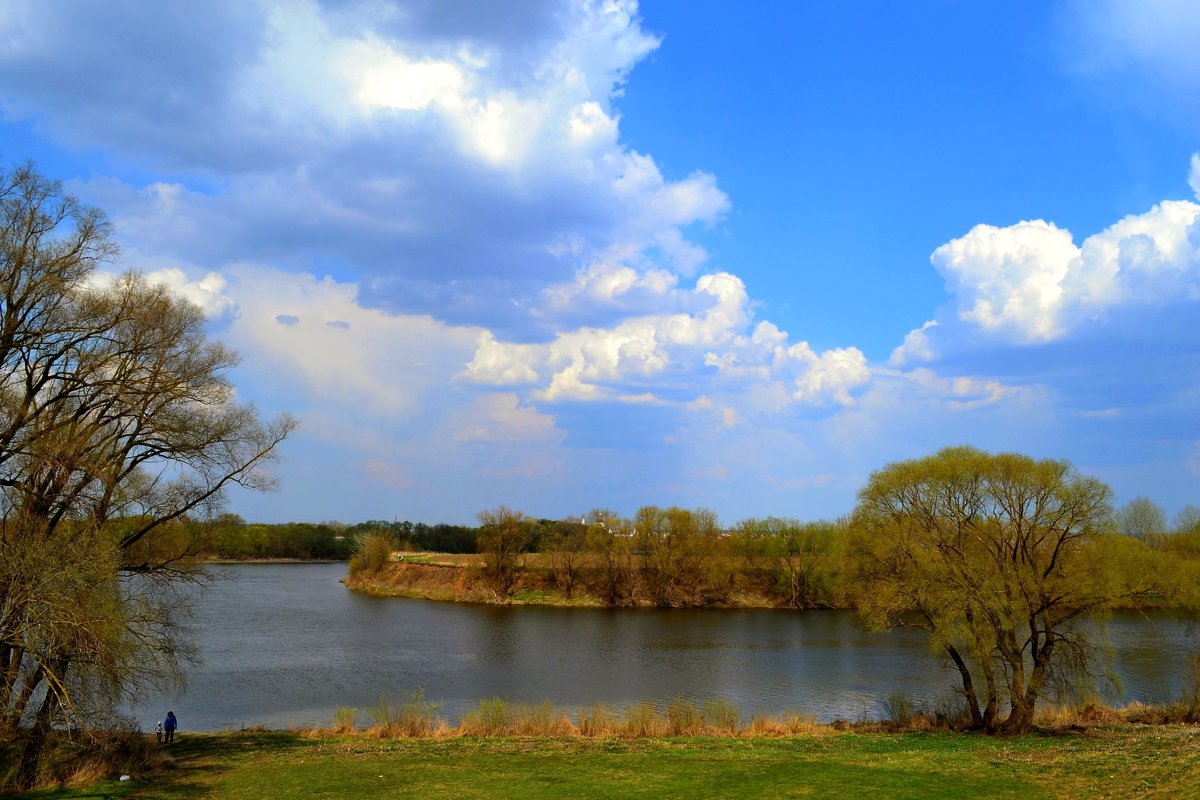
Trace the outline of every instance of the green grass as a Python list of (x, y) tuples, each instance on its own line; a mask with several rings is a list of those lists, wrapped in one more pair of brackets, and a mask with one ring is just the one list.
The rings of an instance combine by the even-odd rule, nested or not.
[(630, 798), (962, 798), (1181, 797), (1200, 788), (1200, 729), (1186, 726), (1143, 727), (1123, 726), (1005, 740), (957, 733), (861, 734), (782, 738), (590, 739), (582, 737), (384, 740), (359, 735), (313, 738), (286, 732), (191, 735), (169, 749), (175, 763), (152, 775), (137, 775), (127, 782), (106, 781), (86, 789), (50, 791), (27, 795), (34, 798), (379, 798)]

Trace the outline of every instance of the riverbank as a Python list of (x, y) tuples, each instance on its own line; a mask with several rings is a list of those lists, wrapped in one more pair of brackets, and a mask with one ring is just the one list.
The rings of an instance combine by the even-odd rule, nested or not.
[(262, 558), (243, 558), (239, 559), (229, 558), (221, 558), (201, 559), (198, 563), (206, 565), (214, 565), (218, 566), (225, 565), (248, 564), (315, 564), (348, 563), (346, 559), (321, 559), (270, 557)]
[[(595, 588), (604, 584), (598, 566), (585, 559), (579, 564), (569, 592), (564, 588), (560, 569), (549, 554), (527, 554), (519, 582), (509, 596), (502, 595), (493, 588), (483, 570), (483, 556), (475, 554), (400, 553), (380, 570), (347, 576), (343, 583), (350, 589), (375, 596), (500, 605), (524, 605), (566, 607), (650, 607), (658, 605), (645, 592), (631, 591), (622, 595), (618, 602), (607, 602)], [(763, 581), (750, 575), (739, 576), (735, 575), (722, 591), (695, 602), (680, 605), (721, 609), (788, 608), (785, 598), (762, 585)], [(830, 602), (821, 607), (837, 607)]]
[(26, 795), (41, 800), (103, 796), (113, 798), (342, 798), (555, 798), (576, 797), (669, 798), (819, 797), (826, 798), (1009, 798), (1016, 799), (1098, 797), (1151, 798), (1184, 796), (1200, 784), (1200, 727), (1179, 725), (1156, 727), (1122, 725), (1092, 727), (1082, 731), (1048, 731), (1015, 740), (958, 733), (860, 733), (772, 738), (623, 738), (529, 737), (431, 739), (379, 739), (361, 735), (324, 735), (301, 732), (253, 732), (182, 736), (175, 745), (154, 751), (155, 769), (81, 786)]

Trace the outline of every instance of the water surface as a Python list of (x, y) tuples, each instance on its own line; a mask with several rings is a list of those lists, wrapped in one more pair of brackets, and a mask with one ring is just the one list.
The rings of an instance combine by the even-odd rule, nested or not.
[[(930, 653), (919, 632), (870, 633), (856, 628), (850, 613), (835, 611), (595, 609), (484, 606), (365, 596), (342, 587), (345, 564), (253, 564), (221, 568), (229, 576), (200, 597), (195, 618), (204, 665), (191, 670), (189, 687), (179, 697), (157, 697), (133, 710), (146, 730), (171, 707), (185, 730), (213, 731), (261, 724), (270, 727), (329, 725), (337, 705), (369, 708), (384, 693), (395, 700), (417, 688), (442, 705), (439, 714), (453, 721), (487, 697), (534, 703), (547, 699), (566, 707), (642, 702), (667, 703), (680, 696), (699, 702), (724, 698), (748, 713), (806, 710), (824, 721), (880, 715), (879, 701), (896, 690), (928, 704), (950, 699), (958, 674)], [(1119, 614), (1109, 624), (1123, 691), (1110, 700), (1161, 701), (1177, 697), (1187, 657), (1200, 641), (1196, 625), (1174, 615)]]

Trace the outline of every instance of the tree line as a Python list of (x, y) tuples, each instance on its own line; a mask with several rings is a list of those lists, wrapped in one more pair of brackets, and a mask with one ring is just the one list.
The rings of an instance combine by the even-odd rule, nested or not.
[[(361, 553), (352, 564), (352, 572), (381, 570), (399, 550), (481, 555), (480, 578), (502, 602), (522, 588), (550, 588), (561, 592), (568, 600), (583, 591), (607, 605), (684, 607), (730, 604), (739, 594), (765, 598), (780, 607), (801, 609), (852, 607), (859, 602), (851, 584), (858, 581), (848, 549), (862, 549), (855, 517), (810, 521), (780, 517), (750, 518), (724, 528), (709, 509), (645, 506), (629, 519), (605, 509), (595, 509), (582, 516), (559, 520), (536, 518), (504, 506), (479, 512), (479, 527), (401, 522), (369, 521), (344, 528), (351, 550)], [(1159, 509), (1156, 524), (1145, 526), (1146, 508), (1158, 508), (1143, 497), (1114, 510), (1106, 506), (1090, 523), (1106, 547), (1117, 548), (1121, 542), (1138, 542), (1138, 551), (1160, 556), (1172, 564), (1200, 564), (1200, 514), (1195, 506), (1187, 506), (1177, 515), (1175, 528), (1166, 528), (1165, 515)], [(1126, 598), (1127, 605), (1149, 606), (1183, 601), (1148, 596)], [(374, 543), (374, 556), (364, 558), (369, 543)]]

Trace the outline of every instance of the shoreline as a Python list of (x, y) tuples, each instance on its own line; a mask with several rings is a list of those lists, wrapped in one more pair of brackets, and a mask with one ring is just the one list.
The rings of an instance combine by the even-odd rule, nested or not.
[[(620, 603), (608, 603), (588, 589), (587, 570), (583, 570), (570, 597), (558, 587), (552, 566), (546, 563), (531, 563), (526, 566), (522, 579), (511, 595), (504, 598), (487, 586), (481, 570), (481, 557), (476, 554), (449, 554), (422, 552), (402, 553), (378, 572), (365, 572), (356, 576), (347, 573), (340, 581), (347, 589), (374, 597), (428, 600), (472, 605), (615, 609), (619, 608), (719, 610), (750, 610), (754, 609), (787, 611), (853, 610), (852, 606), (833, 601), (805, 606), (792, 606), (751, 586), (739, 586), (728, 591), (723, 597), (704, 602), (659, 605), (644, 596), (625, 597)], [(1187, 609), (1171, 606), (1141, 605), (1117, 607), (1111, 610), (1141, 612), (1158, 611), (1187, 613)], [(347, 563), (342, 561), (278, 560), (220, 562), (222, 563)]]
[(586, 588), (586, 581), (581, 581), (569, 597), (556, 584), (552, 569), (541, 565), (528, 567), (520, 585), (507, 597), (502, 597), (487, 586), (480, 573), (477, 557), (421, 553), (404, 555), (401, 559), (389, 562), (380, 572), (345, 576), (341, 581), (349, 590), (377, 597), (390, 597), (493, 606), (531, 606), (577, 608), (680, 608), (714, 610), (758, 609), (771, 610), (816, 610), (840, 608), (832, 605), (803, 609), (791, 608), (763, 594), (745, 589), (729, 592), (726, 597), (709, 602), (663, 606), (644, 598), (632, 598), (617, 604), (607, 603)]
[(292, 558), (272, 558), (234, 559), (200, 559), (196, 563), (207, 565), (263, 564), (334, 564), (338, 563), (349, 564), (347, 559), (314, 559)]

